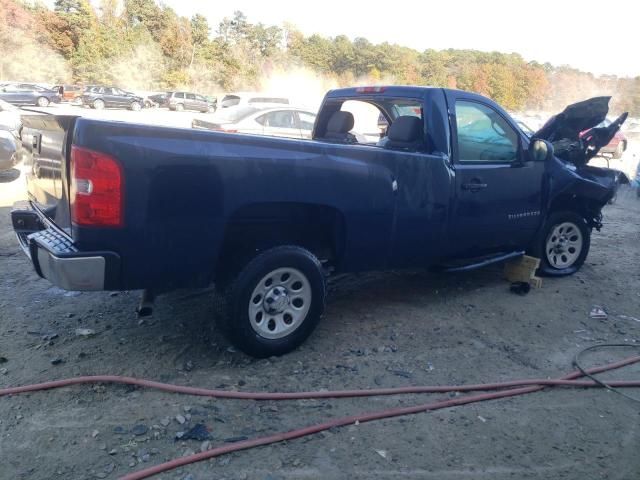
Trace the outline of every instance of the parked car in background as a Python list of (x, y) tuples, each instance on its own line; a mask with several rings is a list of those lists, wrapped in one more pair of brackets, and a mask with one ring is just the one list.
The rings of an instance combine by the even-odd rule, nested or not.
[(207, 113), (215, 108), (204, 96), (190, 92), (180, 91), (175, 91), (173, 92), (167, 92), (165, 104), (170, 110), (178, 111), (189, 110), (195, 110), (203, 113)]
[(82, 95), (83, 91), (83, 87), (78, 85), (57, 85), (52, 88), (57, 91), (60, 96), (62, 101), (73, 102)]
[(149, 101), (153, 102), (159, 106), (166, 106), (166, 104), (168, 92), (164, 92), (162, 93), (158, 93), (156, 94), (150, 95), (145, 99), (151, 100)]
[(290, 104), (290, 100), (286, 97), (254, 92), (237, 92), (235, 93), (227, 93), (222, 99), (220, 103), (220, 108), (227, 108), (235, 106), (242, 106), (256, 104), (275, 104), (286, 105)]
[(226, 108), (219, 111), (206, 119), (195, 118), (192, 122), (192, 127), (196, 128), (233, 133), (243, 133), (295, 138), (310, 139), (317, 114), (295, 107), (274, 107), (270, 105), (246, 105)]
[(211, 106), (212, 104), (212, 111), (216, 111), (218, 107), (218, 100), (216, 96), (205, 96), (205, 97)]
[[(610, 142), (600, 150), (600, 154), (609, 154), (615, 159), (620, 159), (623, 155), (627, 148), (628, 141), (625, 135), (622, 131), (618, 130)], [(604, 121), (593, 128), (605, 128), (611, 125), (612, 121), (606, 118)], [(581, 133), (581, 137), (587, 136), (592, 129), (586, 131)]]
[(83, 104), (95, 109), (112, 108), (126, 108), (137, 111), (144, 107), (144, 98), (116, 87), (100, 86), (88, 86), (85, 90), (81, 98)]
[(61, 98), (57, 90), (49, 89), (35, 84), (17, 83), (5, 84), (0, 86), (0, 99), (14, 105), (33, 105), (41, 107), (46, 107), (51, 103), (60, 103)]

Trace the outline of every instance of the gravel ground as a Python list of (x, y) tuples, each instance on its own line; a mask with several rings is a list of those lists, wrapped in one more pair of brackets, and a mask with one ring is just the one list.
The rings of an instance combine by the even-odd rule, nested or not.
[[(12, 236), (8, 206), (24, 193), (16, 171), (0, 175), (0, 387), (91, 374), (122, 374), (187, 385), (250, 391), (289, 391), (491, 382), (529, 377), (557, 377), (568, 371), (576, 351), (599, 342), (638, 343), (640, 339), (640, 202), (630, 188), (621, 191), (616, 204), (605, 208), (605, 228), (593, 236), (591, 253), (581, 272), (570, 278), (544, 280), (542, 288), (522, 297), (511, 294), (498, 266), (457, 275), (435, 275), (422, 272), (378, 273), (345, 277), (332, 283), (327, 311), (318, 329), (301, 348), (287, 356), (257, 361), (233, 350), (215, 328), (215, 298), (211, 291), (181, 291), (159, 297), (153, 317), (140, 323), (133, 312), (139, 299), (137, 292), (105, 293), (65, 292), (38, 278)], [(610, 392), (558, 389), (530, 395), (344, 428), (285, 443), (236, 453), (157, 476), (166, 479), (358, 479), (385, 478), (450, 479), (640, 479), (640, 417), (638, 405)], [(203, 399), (115, 385), (94, 384), (0, 399), (0, 479), (77, 479), (114, 478), (163, 461), (246, 437), (250, 438), (355, 413), (442, 399), (443, 395), (347, 400), (264, 402)], [(206, 425), (212, 437), (209, 443), (175, 438), (200, 422)], [(588, 362), (599, 363), (626, 356), (628, 352), (590, 354)], [(640, 366), (633, 366), (606, 378), (640, 378)], [(594, 304), (609, 312), (606, 320), (589, 318)], [(78, 335), (78, 329), (90, 329), (94, 335)]]

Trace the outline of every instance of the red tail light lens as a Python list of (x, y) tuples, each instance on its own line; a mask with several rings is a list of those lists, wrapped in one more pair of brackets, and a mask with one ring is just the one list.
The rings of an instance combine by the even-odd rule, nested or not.
[(124, 223), (122, 203), (123, 197), (123, 176), (121, 167), (117, 160), (108, 155), (72, 145), (71, 156), (71, 179), (70, 192), (71, 216), (73, 223), (83, 226), (116, 227), (122, 227)]

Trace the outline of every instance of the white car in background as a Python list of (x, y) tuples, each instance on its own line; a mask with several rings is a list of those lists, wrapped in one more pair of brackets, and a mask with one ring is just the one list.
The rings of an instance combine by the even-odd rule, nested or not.
[(315, 119), (317, 114), (301, 108), (284, 105), (277, 107), (271, 105), (250, 105), (230, 107), (218, 110), (215, 114), (204, 117), (195, 117), (192, 122), (192, 127), (196, 128), (233, 133), (242, 133), (305, 139), (310, 139)]
[(290, 101), (287, 97), (265, 93), (251, 92), (235, 92), (226, 94), (219, 103), (219, 108), (228, 108), (238, 106), (244, 106), (258, 104), (290, 105)]

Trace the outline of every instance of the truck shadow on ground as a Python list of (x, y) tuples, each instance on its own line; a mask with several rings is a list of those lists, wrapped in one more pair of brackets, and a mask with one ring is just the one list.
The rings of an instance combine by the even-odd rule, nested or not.
[[(381, 318), (389, 318), (392, 326), (395, 317), (402, 317), (406, 330), (418, 331), (429, 327), (429, 308), (437, 304), (464, 310), (465, 306), (464, 297), (471, 291), (504, 285), (505, 295), (509, 295), (507, 282), (503, 279), (501, 266), (490, 266), (476, 271), (452, 274), (437, 274), (424, 271), (407, 271), (375, 272), (343, 276), (330, 281), (328, 298), (325, 313), (316, 331), (301, 348), (286, 356), (301, 360), (307, 355), (338, 355), (326, 352), (327, 348), (336, 351), (348, 349), (350, 345), (340, 344), (341, 340), (359, 338), (363, 330), (382, 329)], [(169, 356), (174, 368), (190, 370), (194, 364), (197, 369), (219, 367), (223, 363), (232, 368), (260, 361), (235, 351), (226, 340), (216, 322), (223, 313), (220, 298), (213, 288), (199, 290), (185, 290), (168, 293), (158, 298), (152, 319), (145, 321), (142, 326), (129, 328), (131, 336), (164, 336), (166, 342), (172, 345)], [(412, 309), (424, 313), (405, 317), (403, 312)], [(368, 347), (372, 341), (364, 339), (359, 342)], [(333, 337), (338, 331), (340, 339)]]

